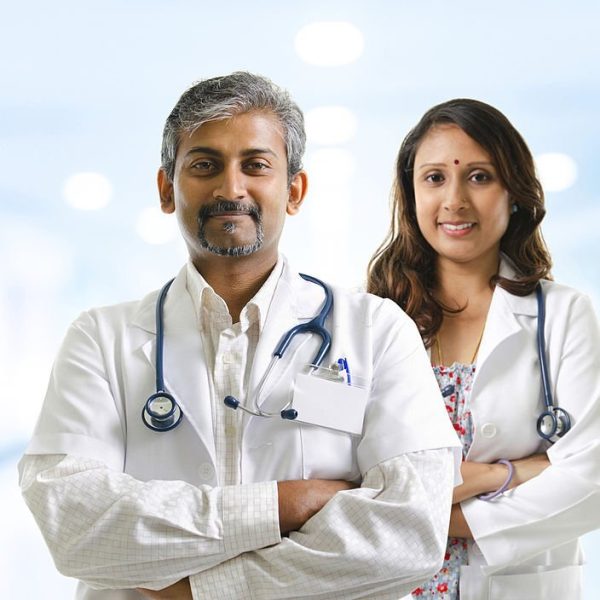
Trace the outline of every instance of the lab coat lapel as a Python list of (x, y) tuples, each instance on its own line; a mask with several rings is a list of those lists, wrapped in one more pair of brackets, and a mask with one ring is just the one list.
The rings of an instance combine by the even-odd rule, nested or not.
[[(522, 297), (514, 295), (496, 285), (486, 321), (484, 332), (477, 358), (477, 365), (476, 380), (485, 372), (489, 358), (510, 338), (523, 332), (523, 328), (516, 315), (526, 315), (535, 316), (537, 312), (536, 300), (534, 295)], [(503, 258), (499, 272), (502, 277), (515, 278), (515, 269)]]
[[(281, 277), (277, 285), (264, 322), (256, 350), (250, 378), (248, 405), (252, 406), (261, 379), (269, 365), (276, 347), (285, 333), (295, 326), (312, 318), (319, 309), (318, 287), (301, 279), (297, 273), (293, 272), (285, 260)], [(298, 352), (312, 336), (308, 335), (296, 336), (292, 344), (277, 363), (262, 392), (259, 401), (264, 409), (268, 411), (274, 409), (269, 404), (269, 394), (283, 375)], [(307, 355), (306, 362), (310, 362), (313, 356)], [(280, 407), (276, 405), (275, 410)]]
[[(210, 387), (204, 350), (192, 301), (186, 288), (186, 272), (184, 267), (177, 276), (168, 293), (164, 309), (164, 347), (163, 354), (165, 387), (174, 396), (187, 420), (205, 445), (208, 455), (214, 460), (214, 443), (210, 397)], [(145, 299), (134, 323), (151, 334), (150, 338), (142, 345), (141, 349), (151, 366), (155, 375), (156, 337), (155, 314), (156, 294)]]

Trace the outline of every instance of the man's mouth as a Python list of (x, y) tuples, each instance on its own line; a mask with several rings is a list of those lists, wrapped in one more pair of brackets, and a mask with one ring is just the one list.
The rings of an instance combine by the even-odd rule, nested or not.
[(245, 203), (221, 200), (212, 205), (209, 205), (201, 208), (198, 217), (199, 222), (212, 217), (225, 217), (250, 216), (256, 220), (258, 220), (260, 215), (258, 208), (252, 205)]

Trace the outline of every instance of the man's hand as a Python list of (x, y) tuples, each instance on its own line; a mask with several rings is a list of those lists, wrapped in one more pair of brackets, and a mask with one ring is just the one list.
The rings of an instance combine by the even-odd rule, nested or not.
[(282, 535), (286, 535), (291, 531), (295, 531), (301, 528), (303, 524), (315, 514), (339, 491), (352, 489), (358, 487), (356, 483), (340, 480), (332, 480), (315, 479), (311, 480), (294, 480), (278, 482), (278, 499), (280, 530)]
[(139, 592), (146, 598), (157, 600), (192, 600), (193, 598), (189, 581), (187, 577), (174, 584), (168, 587), (158, 591), (139, 588), (136, 590)]

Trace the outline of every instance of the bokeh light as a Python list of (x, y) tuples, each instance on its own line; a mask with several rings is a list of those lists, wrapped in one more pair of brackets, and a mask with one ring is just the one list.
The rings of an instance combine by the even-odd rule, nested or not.
[(112, 187), (110, 182), (106, 177), (99, 173), (93, 172), (82, 172), (69, 176), (64, 185), (64, 195), (69, 205), (76, 209), (92, 211), (101, 209), (107, 206), (111, 200), (112, 192)]
[(315, 22), (305, 26), (299, 30), (295, 38), (295, 47), (298, 54), (304, 61), (312, 65), (329, 67), (345, 65), (355, 62), (362, 54), (364, 49), (364, 36), (360, 29), (350, 22), (342, 21), (332, 21), (328, 22)]
[(577, 165), (573, 158), (566, 154), (562, 153), (544, 153), (535, 157), (536, 166), (543, 187), (546, 192), (558, 192), (563, 191), (571, 187), (577, 179), (578, 173)]

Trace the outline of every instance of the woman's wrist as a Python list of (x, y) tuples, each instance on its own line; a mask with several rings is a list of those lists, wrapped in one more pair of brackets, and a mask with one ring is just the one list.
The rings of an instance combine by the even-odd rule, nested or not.
[(509, 489), (515, 473), (514, 465), (508, 459), (501, 459), (490, 466), (494, 467), (497, 474), (499, 469), (501, 469), (501, 479), (496, 481), (496, 485), (491, 489), (494, 490), (477, 496), (479, 499), (487, 501), (495, 499)]

